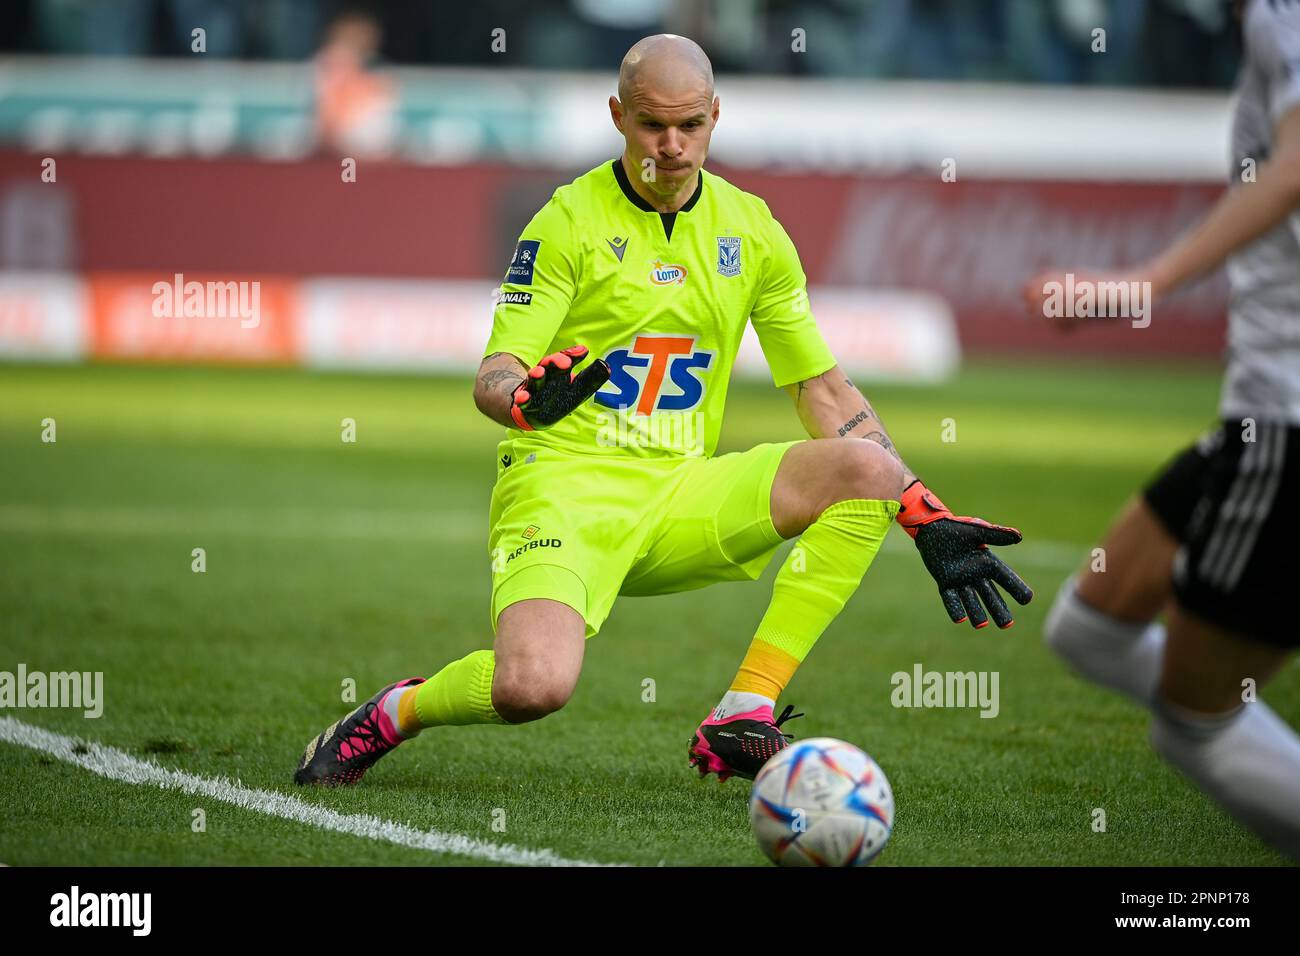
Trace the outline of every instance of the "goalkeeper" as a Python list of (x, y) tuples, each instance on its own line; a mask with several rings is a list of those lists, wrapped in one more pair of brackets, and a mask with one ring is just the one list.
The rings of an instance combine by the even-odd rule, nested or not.
[[(688, 756), (701, 773), (750, 777), (787, 742), (774, 704), (801, 662), (859, 585), (894, 520), (912, 536), (952, 622), (1009, 627), (1013, 618), (996, 585), (1026, 604), (1033, 592), (986, 547), (1019, 542), (1016, 530), (954, 515), (905, 466), (871, 405), (839, 369), (807, 307), (805, 280), (796, 250), (763, 201), (702, 170), (719, 111), (710, 63), (698, 45), (677, 35), (658, 35), (637, 42), (624, 58), (609, 113), (627, 145), (622, 155), (560, 188), (524, 229), (503, 282), (474, 396), (481, 412), (510, 430), (500, 445), (490, 518), (493, 648), (474, 651), (427, 678), (393, 684), (309, 743), (295, 775), (299, 783), (353, 783), (384, 753), (430, 726), (534, 721), (563, 707), (577, 684), (587, 639), (597, 633), (619, 595), (657, 595), (759, 577), (781, 541), (799, 535), (801, 543), (777, 574), (771, 599), (729, 689), (692, 735)], [(714, 458), (731, 368), (747, 321), (754, 325), (775, 384), (788, 392), (811, 439), (762, 445)]]

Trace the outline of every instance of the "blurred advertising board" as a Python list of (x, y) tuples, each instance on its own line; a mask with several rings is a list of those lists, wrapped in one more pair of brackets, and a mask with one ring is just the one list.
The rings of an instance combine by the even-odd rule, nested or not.
[[(494, 282), (468, 280), (280, 277), (93, 273), (84, 278), (44, 273), (9, 273), (0, 280), (0, 358), (20, 360), (100, 360), (292, 365), (339, 370), (471, 373), (477, 368), (490, 332)], [(823, 333), (845, 371), (868, 378), (929, 381), (942, 379), (955, 370), (961, 357), (952, 316), (942, 300), (923, 294), (814, 287), (809, 298)], [(742, 341), (736, 367), (737, 376), (762, 380), (769, 374), (752, 327)]]
[[(57, 183), (39, 183), (39, 156), (0, 150), (0, 269), (87, 273), (200, 274), (231, 279), (259, 274), (311, 278), (369, 277), (489, 281), (503, 275), (520, 230), (558, 186), (580, 172), (483, 165), (434, 169), (394, 163), (360, 164), (356, 182), (343, 182), (332, 159), (276, 164), (241, 158), (204, 161), (69, 156), (60, 161)], [(1150, 328), (1099, 323), (1065, 338), (1021, 312), (1019, 289), (1041, 267), (1096, 269), (1139, 261), (1191, 225), (1217, 199), (1222, 187), (1206, 183), (966, 179), (946, 183), (935, 176), (876, 176), (735, 170), (710, 164), (706, 168), (763, 197), (796, 243), (811, 285), (930, 294), (942, 299), (955, 318), (959, 340), (965, 350), (1092, 352), (1140, 355), (1215, 355), (1222, 349), (1227, 302), (1227, 285), (1221, 273), (1156, 306)]]

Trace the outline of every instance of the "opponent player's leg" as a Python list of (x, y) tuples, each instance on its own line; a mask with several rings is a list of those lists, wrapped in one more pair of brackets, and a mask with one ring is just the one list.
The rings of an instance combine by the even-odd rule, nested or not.
[(1243, 700), (1248, 680), (1261, 689), (1288, 658), (1288, 650), (1229, 633), (1174, 604), (1168, 616), (1168, 636), (1151, 734), (1154, 748), (1243, 824), (1283, 852), (1300, 861), (1300, 737), (1260, 699)]
[(1172, 595), (1172, 565), (1177, 548), (1187, 537), (1188, 527), (1210, 480), (1212, 457), (1223, 448), (1222, 429), (1207, 434), (1198, 442), (1174, 457), (1138, 497), (1128, 503), (1106, 536), (1100, 551), (1090, 555), (1077, 575), (1065, 580), (1047, 617), (1043, 631), (1049, 646), (1083, 677), (1149, 706), (1158, 680), (1165, 626), (1154, 621)]
[(858, 440), (814, 439), (791, 445), (780, 458), (767, 503), (772, 527), (783, 538), (802, 535), (776, 576), (771, 600), (727, 693), (698, 729), (691, 747), (691, 760), (701, 772), (752, 777), (770, 756), (784, 747), (786, 740), (779, 730), (782, 719), (773, 719), (774, 703), (823, 632), (857, 590), (896, 515), (904, 484), (901, 464), (878, 443)]
[(1048, 645), (1081, 676), (1149, 705), (1159, 676), (1164, 637), (1164, 625), (1153, 622), (1172, 594), (1171, 567), (1179, 542), (1142, 497), (1129, 502), (1103, 541), (1100, 554), (1089, 557), (1079, 572), (1064, 582), (1046, 619), (1043, 631)]
[(1256, 693), (1300, 642), (1295, 628), (1294, 543), (1300, 533), (1300, 501), (1285, 492), (1300, 476), (1300, 428), (1261, 421), (1256, 433), (1225, 427), (1207, 487), (1173, 567), (1174, 605), (1168, 615), (1169, 634), (1151, 736), (1156, 749), (1245, 824), (1292, 856), (1300, 860), (1300, 738), (1260, 700), (1245, 692), (1254, 680)]

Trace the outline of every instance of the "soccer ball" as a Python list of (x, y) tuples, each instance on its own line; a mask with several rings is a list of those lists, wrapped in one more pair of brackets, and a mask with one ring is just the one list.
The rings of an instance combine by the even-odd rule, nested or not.
[(794, 742), (765, 763), (755, 779), (750, 796), (750, 821), (760, 848), (773, 862), (785, 866), (864, 866), (873, 861), (889, 839), (894, 819), (894, 798), (886, 776), (873, 759), (856, 746), (837, 739), (823, 737)]

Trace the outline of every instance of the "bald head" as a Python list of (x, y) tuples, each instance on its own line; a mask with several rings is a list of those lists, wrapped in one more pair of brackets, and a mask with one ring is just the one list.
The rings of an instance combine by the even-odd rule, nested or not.
[(714, 88), (713, 74), (710, 61), (700, 46), (688, 38), (672, 34), (659, 34), (642, 39), (630, 48), (620, 66), (618, 82), (618, 98), (627, 105), (647, 93), (675, 96), (697, 89), (708, 100), (712, 100)]
[(675, 212), (691, 197), (698, 183), (698, 173), (707, 156), (711, 135), (719, 116), (719, 100), (714, 94), (712, 68), (705, 53), (694, 41), (672, 34), (660, 34), (640, 40), (628, 51), (620, 67), (617, 97), (609, 97), (611, 120), (625, 140), (624, 170), (640, 195), (661, 212)]

